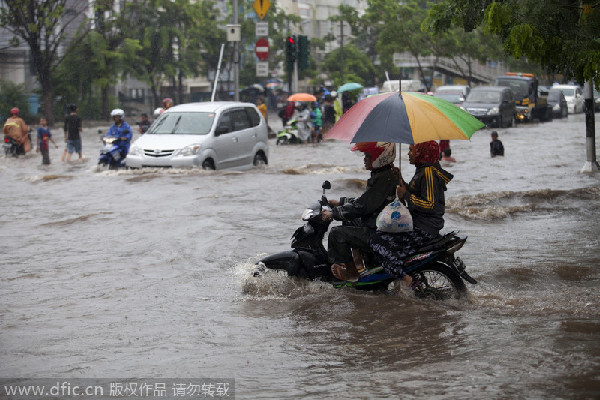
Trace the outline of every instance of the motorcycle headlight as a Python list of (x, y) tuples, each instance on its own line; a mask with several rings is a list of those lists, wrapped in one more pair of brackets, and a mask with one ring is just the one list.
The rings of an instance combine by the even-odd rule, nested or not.
[(487, 114), (490, 115), (494, 114), (498, 114), (499, 112), (499, 107), (494, 107), (490, 109), (489, 109)]
[(201, 144), (193, 144), (185, 147), (179, 151), (179, 155), (185, 156), (189, 156), (196, 155), (200, 152), (201, 148)]

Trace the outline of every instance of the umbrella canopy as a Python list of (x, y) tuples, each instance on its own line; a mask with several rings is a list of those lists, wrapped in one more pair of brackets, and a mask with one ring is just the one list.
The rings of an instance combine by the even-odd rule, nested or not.
[(358, 89), (362, 89), (363, 87), (361, 84), (357, 83), (345, 83), (345, 84), (339, 87), (337, 91), (338, 93), (346, 91), (356, 90)]
[(353, 143), (379, 141), (413, 144), (433, 140), (469, 140), (475, 131), (486, 126), (466, 111), (445, 100), (420, 93), (393, 92), (371, 96), (360, 101), (347, 111), (325, 136), (330, 139), (337, 139)]
[(304, 101), (309, 102), (314, 102), (317, 100), (315, 96), (308, 93), (297, 93), (288, 97), (287, 101), (302, 102)]

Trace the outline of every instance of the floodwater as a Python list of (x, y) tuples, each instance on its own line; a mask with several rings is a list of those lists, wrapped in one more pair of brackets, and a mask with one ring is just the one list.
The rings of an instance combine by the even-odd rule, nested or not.
[[(276, 272), (257, 283), (249, 274), (259, 257), (287, 249), (304, 207), (320, 198), (322, 180), (332, 181), (331, 197), (359, 194), (367, 174), (360, 159), (341, 141), (301, 146), (277, 146), (271, 140), (269, 167), (243, 172), (172, 170), (95, 171), (100, 144), (95, 129), (84, 130), (84, 162), (60, 163), (60, 149), (51, 151), (52, 166), (42, 166), (39, 154), (0, 160), (2, 214), (0, 218), (0, 378), (234, 378), (236, 399), (523, 398), (600, 398), (600, 175), (579, 174), (585, 160), (585, 122), (582, 114), (544, 124), (528, 124), (498, 131), (506, 149), (506, 157), (489, 158), (489, 130), (478, 131), (471, 140), (451, 142), (456, 164), (447, 168), (456, 178), (448, 185), (446, 230), (459, 230), (470, 238), (459, 253), (479, 285), (469, 286), (469, 300), (439, 303), (398, 295), (367, 293), (290, 279)], [(401, 167), (407, 181), (415, 170), (408, 163), (404, 144)]]

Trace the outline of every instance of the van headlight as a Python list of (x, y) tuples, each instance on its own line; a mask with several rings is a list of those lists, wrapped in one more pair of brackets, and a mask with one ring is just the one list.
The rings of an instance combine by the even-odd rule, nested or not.
[(489, 115), (498, 114), (499, 112), (499, 107), (494, 107), (489, 110), (488, 110), (487, 114)]
[(185, 147), (179, 151), (179, 155), (185, 156), (189, 156), (196, 155), (200, 152), (201, 148), (201, 144), (193, 144)]
[(140, 156), (144, 154), (142, 149), (136, 145), (132, 145), (130, 149), (128, 155)]

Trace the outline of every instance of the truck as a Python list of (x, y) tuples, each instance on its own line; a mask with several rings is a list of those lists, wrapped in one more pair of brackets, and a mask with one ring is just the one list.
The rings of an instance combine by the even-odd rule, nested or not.
[(511, 88), (515, 95), (516, 111), (516, 116), (517, 121), (529, 121), (536, 118), (544, 122), (552, 119), (552, 106), (548, 104), (548, 91), (539, 88), (538, 80), (533, 74), (527, 73), (520, 73), (508, 72), (504, 75), (498, 76), (495, 81), (495, 86), (503, 86)]

